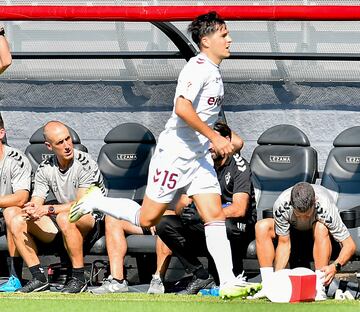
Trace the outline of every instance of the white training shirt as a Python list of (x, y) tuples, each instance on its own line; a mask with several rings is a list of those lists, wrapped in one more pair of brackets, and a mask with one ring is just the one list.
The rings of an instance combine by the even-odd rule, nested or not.
[(12, 194), (19, 190), (25, 190), (30, 191), (31, 183), (31, 167), (30, 163), (28, 159), (22, 152), (15, 148), (4, 145), (4, 156), (0, 163), (0, 196)]
[(36, 172), (35, 177), (34, 190), (32, 196), (46, 199), (50, 189), (53, 191), (57, 201), (61, 204), (76, 200), (77, 192), (79, 188), (87, 188), (92, 185), (98, 185), (105, 195), (106, 192), (103, 178), (97, 164), (88, 153), (74, 149), (74, 162), (68, 169), (66, 172), (60, 172), (57, 160), (54, 154), (40, 164)]
[(176, 115), (175, 110), (175, 105), (177, 98), (181, 96), (190, 101), (199, 118), (211, 127), (217, 120), (224, 94), (224, 90), (223, 83), (218, 65), (214, 64), (205, 54), (202, 53), (190, 59), (180, 73), (174, 99), (174, 108), (171, 116), (165, 126), (165, 130), (160, 134), (158, 142), (158, 148), (165, 149), (171, 153), (185, 159), (199, 158), (205, 155), (209, 147), (209, 140), (204, 136), (190, 127), (186, 122)]
[[(316, 204), (316, 209), (313, 222), (317, 221), (320, 222), (326, 226), (333, 237), (336, 241), (341, 242), (351, 235), (342, 221), (337, 207), (335, 202), (328, 190), (324, 187), (320, 185), (312, 185), (315, 192)], [(290, 200), (292, 187), (291, 187), (281, 193), (277, 200), (275, 202), (273, 208), (273, 212), (275, 223), (275, 230), (276, 234), (282, 236), (289, 235), (290, 226), (296, 227), (296, 217), (293, 213), (293, 207), (289, 204)]]

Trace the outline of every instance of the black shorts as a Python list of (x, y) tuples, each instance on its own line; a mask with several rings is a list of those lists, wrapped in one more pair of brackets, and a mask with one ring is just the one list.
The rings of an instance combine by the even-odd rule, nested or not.
[[(313, 234), (313, 230), (304, 231), (300, 231), (290, 227), (291, 252), (289, 262), (291, 268), (300, 267), (306, 267), (310, 268), (310, 264), (313, 260), (313, 247), (314, 243)], [(332, 246), (332, 252), (331, 259), (335, 259), (338, 255), (340, 251), (340, 244), (333, 239), (330, 234)]]

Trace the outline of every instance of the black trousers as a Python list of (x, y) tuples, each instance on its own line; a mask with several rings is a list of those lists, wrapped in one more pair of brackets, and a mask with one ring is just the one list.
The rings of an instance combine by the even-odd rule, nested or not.
[[(202, 223), (188, 224), (183, 224), (179, 216), (173, 215), (167, 215), (162, 217), (160, 222), (156, 227), (157, 234), (179, 259), (188, 273), (192, 273), (194, 272), (203, 266), (198, 257), (201, 256), (205, 256), (208, 258), (209, 268), (209, 273), (213, 275), (216, 281), (218, 282), (218, 275), (212, 258), (207, 250), (206, 243), (204, 226)], [(241, 274), (243, 267), (242, 261), (246, 254), (247, 246), (255, 237), (254, 230), (254, 226), (247, 226), (245, 232), (238, 229), (231, 222), (227, 222), (226, 225), (228, 238), (230, 242), (232, 252), (233, 270), (235, 275)]]

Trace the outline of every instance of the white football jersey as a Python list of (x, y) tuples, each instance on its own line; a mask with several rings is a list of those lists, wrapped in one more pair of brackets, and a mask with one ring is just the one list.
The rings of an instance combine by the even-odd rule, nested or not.
[(214, 64), (205, 54), (200, 54), (190, 59), (180, 73), (174, 99), (174, 108), (172, 114), (165, 127), (165, 130), (160, 134), (158, 142), (158, 148), (165, 149), (173, 154), (185, 159), (199, 158), (205, 155), (209, 147), (209, 140), (204, 136), (190, 127), (186, 122), (176, 115), (175, 110), (175, 105), (177, 98), (181, 96), (190, 101), (199, 118), (211, 127), (217, 120), (224, 94), (224, 90), (223, 83), (218, 65)]

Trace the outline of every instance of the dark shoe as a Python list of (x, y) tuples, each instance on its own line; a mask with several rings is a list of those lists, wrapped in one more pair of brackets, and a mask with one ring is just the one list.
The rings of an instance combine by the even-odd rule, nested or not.
[(34, 278), (28, 282), (25, 286), (15, 291), (18, 292), (27, 293), (36, 292), (45, 291), (50, 289), (50, 284), (46, 281), (47, 282), (43, 282), (35, 278)]
[(86, 290), (87, 288), (87, 283), (80, 280), (74, 277), (71, 277), (65, 285), (61, 291), (63, 293), (80, 293)]
[(215, 283), (213, 278), (210, 274), (209, 277), (206, 279), (202, 279), (198, 278), (194, 275), (193, 279), (190, 282), (187, 286), (186, 289), (179, 292), (176, 294), (183, 295), (189, 295), (196, 294), (202, 289), (208, 289), (215, 285)]

